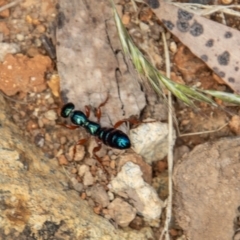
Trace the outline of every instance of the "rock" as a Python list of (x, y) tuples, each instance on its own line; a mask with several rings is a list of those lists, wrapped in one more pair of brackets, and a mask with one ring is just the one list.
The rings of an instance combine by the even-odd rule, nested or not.
[(109, 204), (109, 198), (107, 193), (103, 186), (102, 186), (98, 184), (98, 185), (93, 186), (91, 189), (91, 196), (93, 200), (99, 204), (104, 208), (108, 206)]
[[(101, 125), (107, 127), (111, 126), (123, 118), (128, 118), (133, 115), (139, 116), (141, 111), (146, 105), (145, 93), (141, 90), (141, 86), (137, 80), (139, 77), (137, 73), (131, 70), (132, 66), (130, 61), (126, 62), (122, 52), (116, 52), (112, 49), (121, 49), (121, 45), (114, 20), (112, 17), (112, 9), (110, 4), (106, 4), (105, 0), (98, 0), (98, 6), (101, 6), (101, 14), (99, 14), (99, 9), (96, 5), (96, 1), (87, 1), (87, 8), (83, 1), (74, 1), (74, 4), (64, 0), (60, 0), (59, 3), (61, 10), (61, 16), (57, 30), (57, 44), (56, 48), (57, 56), (57, 66), (61, 81), (60, 83), (63, 100), (67, 100), (75, 104), (76, 109), (83, 110), (85, 106), (90, 104), (95, 108), (105, 101), (109, 94), (109, 99), (106, 104), (102, 108)], [(94, 114), (89, 117), (94, 121)], [(124, 128), (124, 124), (120, 127)], [(81, 101), (78, 100), (81, 96)]]
[(5, 43), (1, 42), (0, 45), (0, 61), (2, 62), (4, 59), (6, 55), (6, 54), (10, 53), (14, 54), (19, 52), (20, 51), (20, 47), (17, 44), (13, 43)]
[(0, 64), (0, 89), (7, 95), (13, 95), (20, 91), (26, 93), (30, 91), (37, 92), (41, 92), (46, 89), (45, 76), (45, 72), (51, 69), (52, 67), (50, 58), (46, 56), (38, 55), (32, 58), (29, 58), (25, 56), (20, 54), (16, 55), (7, 54), (2, 64)]
[(68, 165), (69, 162), (67, 161), (66, 157), (62, 154), (57, 157), (59, 165)]
[(73, 152), (72, 156), (75, 158), (72, 160), (76, 161), (80, 161), (84, 159), (85, 154), (85, 150), (84, 146), (80, 145), (77, 145), (76, 148), (76, 152), (74, 155), (74, 147), (76, 146), (73, 146)]
[(153, 187), (156, 191), (161, 200), (163, 200), (167, 199), (168, 195), (168, 177), (169, 179), (168, 173), (169, 172), (165, 171), (159, 174), (155, 177), (152, 180), (152, 185)]
[(82, 192), (83, 188), (83, 184), (78, 182), (78, 180), (74, 177), (73, 177), (70, 179), (73, 187), (76, 191), (81, 192)]
[(239, 125), (240, 117), (238, 115), (234, 115), (234, 117), (233, 115), (229, 123), (229, 125), (230, 129), (237, 135), (239, 136), (240, 134), (240, 123)]
[[(4, 34), (6, 36), (8, 36), (10, 32), (8, 27), (7, 26), (5, 22), (0, 22), (0, 32)], [(3, 43), (6, 44), (12, 44), (10, 43)], [(1, 42), (0, 44), (2, 44)]]
[(73, 160), (78, 162), (79, 161), (83, 160), (85, 155), (85, 149), (83, 145), (74, 145), (70, 147), (68, 152), (68, 156), (71, 162)]
[[(155, 161), (163, 159), (167, 154), (168, 152), (168, 125), (167, 123), (155, 122), (149, 122), (147, 123), (143, 123), (136, 128), (130, 130), (130, 137), (132, 145), (132, 147), (136, 153), (140, 154), (145, 160), (148, 164), (150, 164)], [(176, 138), (175, 131), (174, 132), (174, 139)]]
[(125, 163), (130, 161), (138, 165), (140, 168), (142, 172), (144, 181), (145, 181), (149, 184), (151, 184), (152, 178), (152, 169), (150, 165), (143, 161), (142, 157), (140, 155), (133, 153), (132, 154), (128, 154), (120, 155), (118, 159), (118, 172), (119, 172), (121, 168)]
[(163, 202), (159, 199), (155, 190), (150, 185), (145, 182), (142, 177), (142, 173), (139, 166), (131, 162), (127, 162), (122, 168), (116, 177), (110, 182), (109, 186), (110, 190), (118, 194), (124, 191), (132, 201), (134, 206), (139, 214), (144, 216), (147, 219), (151, 220), (158, 219), (161, 214), (161, 210), (163, 206)]
[(188, 146), (184, 145), (183, 145), (179, 147), (176, 147), (174, 150), (174, 162), (176, 162), (176, 161), (181, 159), (184, 155), (185, 154), (189, 153), (190, 150)]
[(91, 171), (87, 171), (87, 173), (86, 171), (83, 177), (83, 182), (84, 186), (88, 186), (93, 185), (94, 181), (94, 179), (91, 173), (89, 172)]
[(25, 38), (23, 34), (16, 34), (16, 37), (18, 41), (23, 41)]
[(51, 121), (55, 121), (58, 117), (56, 111), (52, 110), (48, 110), (48, 111), (44, 113), (44, 117)]
[(131, 223), (130, 222), (130, 227), (134, 229), (139, 230), (144, 227), (144, 222), (142, 218), (138, 216), (137, 215)]
[(150, 228), (144, 229), (138, 232), (130, 229), (126, 231), (117, 229), (107, 220), (93, 213), (92, 209), (81, 199), (76, 191), (64, 190), (65, 186), (67, 186), (68, 178), (62, 168), (58, 166), (57, 161), (49, 161), (40, 150), (40, 149), (26, 141), (21, 135), (21, 130), (8, 120), (5, 103), (0, 95), (0, 169), (1, 188), (0, 195), (0, 206), (1, 224), (0, 239), (33, 239), (44, 239), (50, 239), (54, 238), (59, 239), (78, 239), (83, 238), (96, 239), (129, 240), (136, 239), (143, 240), (153, 238), (153, 234)]
[(119, 198), (114, 199), (110, 204), (109, 207), (108, 206), (109, 211), (108, 213), (111, 217), (119, 226), (123, 227), (127, 227), (131, 221), (135, 218), (136, 214), (136, 211), (131, 205)]
[(233, 138), (224, 138), (214, 142), (202, 144), (194, 148), (190, 153), (186, 155), (175, 165), (174, 172), (175, 195), (174, 210), (177, 222), (187, 235), (189, 239), (199, 240), (206, 239), (216, 239), (221, 240), (232, 239), (234, 235), (234, 228), (233, 223), (240, 201), (240, 164), (239, 160), (240, 144), (240, 137)]
[(83, 164), (83, 165), (78, 166), (78, 175), (81, 177), (83, 177), (86, 172), (89, 172), (89, 166)]

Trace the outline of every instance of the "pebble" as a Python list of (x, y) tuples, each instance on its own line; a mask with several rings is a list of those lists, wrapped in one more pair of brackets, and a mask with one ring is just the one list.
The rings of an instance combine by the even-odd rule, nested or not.
[(137, 215), (131, 223), (130, 222), (130, 227), (134, 229), (139, 230), (142, 228), (143, 228), (144, 224), (144, 222), (142, 218), (138, 216)]
[(129, 13), (125, 13), (122, 17), (122, 23), (125, 25), (129, 24), (131, 18)]
[(26, 38), (23, 37), (25, 36), (21, 34), (16, 34), (16, 37), (18, 41), (22, 41)]
[(101, 212), (102, 207), (100, 206), (95, 206), (93, 209), (95, 213), (99, 215)]
[(140, 22), (139, 26), (142, 31), (145, 32), (149, 32), (149, 30), (150, 32), (149, 25), (142, 22)]
[(116, 162), (113, 160), (111, 160), (110, 163), (110, 167), (111, 169), (115, 169), (116, 165)]
[(91, 196), (94, 201), (99, 204), (104, 208), (108, 206), (110, 202), (109, 199), (108, 195), (106, 191), (102, 185), (98, 184), (96, 185), (91, 188), (91, 192), (92, 192)]
[(152, 178), (152, 167), (144, 161), (140, 155), (134, 153), (130, 153), (128, 154), (124, 154), (119, 156), (118, 161), (118, 172), (120, 171), (122, 166), (127, 162), (131, 162), (130, 161), (139, 166), (142, 172), (144, 181), (150, 184), (151, 184)]
[(48, 110), (48, 111), (44, 113), (45, 118), (46, 118), (51, 121), (55, 121), (58, 117), (56, 111), (54, 110)]
[(3, 61), (5, 57), (6, 54), (10, 53), (15, 54), (19, 52), (20, 50), (20, 49), (19, 45), (18, 45), (14, 43), (2, 43), (1, 41), (0, 46), (0, 61)]
[(36, 38), (34, 41), (34, 43), (36, 47), (40, 47), (42, 43), (40, 39)]
[(91, 173), (89, 171), (85, 173), (83, 178), (83, 182), (84, 186), (89, 186), (94, 184), (94, 179)]
[(161, 173), (162, 172), (166, 170), (168, 166), (167, 162), (165, 161), (158, 161), (156, 165), (157, 169), (157, 171)]
[(177, 147), (175, 148), (174, 153), (174, 162), (179, 160), (186, 154), (190, 152), (190, 150), (188, 146), (184, 145), (183, 146)]
[(63, 146), (67, 141), (67, 138), (65, 136), (61, 136), (60, 138), (60, 142)]
[(74, 156), (74, 161), (80, 161), (84, 159), (85, 153), (85, 147), (81, 145), (77, 145), (76, 148), (76, 152)]
[(170, 47), (169, 47), (171, 52), (174, 53), (178, 52), (177, 51), (177, 46), (175, 42), (170, 42)]
[[(139, 125), (139, 126), (135, 128), (130, 130), (130, 137), (132, 145), (133, 150), (138, 154), (141, 155), (148, 164), (152, 164), (154, 162), (158, 160), (160, 160), (167, 156), (168, 150), (168, 124), (166, 123), (157, 122), (153, 122), (143, 123)], [(173, 133), (174, 134), (173, 139), (176, 139), (176, 135), (174, 130)]]
[(86, 199), (87, 196), (85, 192), (84, 192), (82, 193), (81, 193), (80, 197), (82, 198), (80, 199), (84, 199), (82, 200)]
[(80, 165), (78, 168), (78, 175), (81, 177), (83, 177), (86, 172), (89, 172), (89, 166), (82, 164), (84, 165)]
[(38, 147), (42, 148), (44, 146), (45, 140), (43, 135), (39, 133), (40, 134), (37, 134), (34, 138), (34, 142)]
[(240, 124), (239, 120), (240, 122), (240, 117), (238, 115), (234, 115), (231, 119), (229, 123), (229, 126), (231, 130), (232, 131), (237, 135), (239, 136), (240, 134)]
[(68, 165), (68, 162), (65, 156), (63, 154), (57, 157), (59, 165)]
[(110, 191), (107, 192), (110, 202), (111, 201), (114, 199), (114, 194)]
[(36, 30), (40, 33), (42, 34), (43, 33), (47, 30), (46, 29), (44, 25), (40, 24), (41, 25), (37, 25)]
[(109, 204), (108, 208), (109, 212), (108, 212), (111, 217), (119, 226), (123, 227), (127, 227), (134, 218), (135, 218), (136, 214), (136, 209), (134, 208), (129, 204), (120, 198), (116, 198)]
[(159, 199), (157, 194), (154, 188), (148, 184), (143, 180), (141, 170), (139, 166), (131, 162), (127, 162), (122, 168), (116, 177), (112, 180), (108, 186), (111, 191), (117, 194), (121, 194), (122, 191), (127, 194), (132, 201), (134, 206), (137, 210), (138, 214), (142, 215), (148, 220), (152, 220), (159, 219), (164, 203)]
[(84, 161), (85, 164), (89, 166), (95, 166), (96, 164), (96, 160), (92, 158), (85, 158)]
[(82, 192), (83, 188), (83, 184), (78, 182), (76, 178), (74, 176), (72, 179), (71, 177), (71, 182), (74, 189), (78, 192)]

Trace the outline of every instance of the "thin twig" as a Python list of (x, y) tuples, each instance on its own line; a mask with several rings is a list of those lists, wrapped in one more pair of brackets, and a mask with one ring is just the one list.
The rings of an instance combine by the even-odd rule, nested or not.
[[(168, 137), (168, 192), (169, 192), (167, 200), (166, 215), (165, 225), (160, 237), (160, 240), (162, 240), (165, 235), (165, 240), (169, 240), (170, 239), (169, 232), (169, 226), (172, 216), (172, 198), (173, 194), (172, 187), (172, 178), (173, 158), (173, 147), (174, 143), (173, 136), (173, 121), (172, 100), (172, 95), (170, 91), (168, 91), (168, 132), (169, 130)], [(166, 68), (166, 74), (169, 79), (170, 77), (170, 64), (169, 53), (166, 40), (165, 34), (163, 31), (162, 35), (162, 39), (164, 47), (165, 58)]]
[(16, 5), (22, 1), (24, 0), (17, 0), (15, 1), (14, 1), (1, 7), (0, 8), (0, 12), (1, 12)]

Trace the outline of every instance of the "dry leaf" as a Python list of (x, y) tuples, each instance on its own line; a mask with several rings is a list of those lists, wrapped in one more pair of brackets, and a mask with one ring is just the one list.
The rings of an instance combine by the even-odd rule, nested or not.
[(201, 59), (237, 93), (240, 94), (240, 62), (239, 58), (240, 54), (240, 32), (234, 29), (213, 21), (179, 8), (171, 4), (161, 1), (159, 8), (153, 10), (157, 16), (171, 33), (178, 37), (180, 41), (188, 47), (195, 55)]

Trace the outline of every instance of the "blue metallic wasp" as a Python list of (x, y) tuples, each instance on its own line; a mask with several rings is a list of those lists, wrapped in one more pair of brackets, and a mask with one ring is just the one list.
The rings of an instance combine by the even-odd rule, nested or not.
[[(129, 120), (122, 120), (116, 123), (113, 128), (101, 127), (99, 122), (101, 117), (101, 107), (105, 105), (108, 100), (108, 96), (107, 99), (103, 103), (98, 106), (97, 110), (96, 115), (98, 122), (89, 121), (90, 111), (89, 106), (85, 106), (85, 113), (79, 110), (75, 110), (74, 111), (75, 107), (73, 103), (68, 103), (62, 107), (61, 115), (64, 119), (69, 117), (71, 121), (74, 125), (70, 125), (60, 124), (70, 129), (75, 129), (79, 127), (85, 128), (87, 132), (91, 135), (96, 137), (97, 139), (98, 146), (93, 149), (94, 156), (101, 162), (100, 158), (95, 154), (95, 153), (101, 149), (101, 142), (110, 147), (123, 150), (123, 149), (127, 149), (131, 147), (131, 143), (129, 137), (123, 132), (117, 129), (122, 123)], [(86, 139), (80, 139), (76, 145), (82, 144), (86, 142)], [(76, 151), (76, 147), (74, 148), (74, 155)]]

